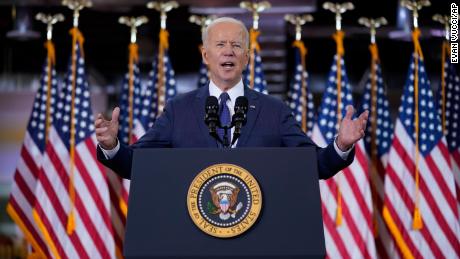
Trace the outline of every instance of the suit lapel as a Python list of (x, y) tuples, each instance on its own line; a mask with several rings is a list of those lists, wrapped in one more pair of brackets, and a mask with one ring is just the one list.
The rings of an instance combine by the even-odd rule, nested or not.
[(241, 129), (242, 132), (240, 138), (238, 139), (237, 146), (240, 147), (244, 147), (246, 144), (248, 140), (252, 130), (256, 122), (258, 116), (261, 109), (259, 100), (257, 94), (254, 90), (252, 90), (247, 87), (245, 87), (245, 95), (248, 99), (248, 106), (249, 104), (247, 115), (247, 122), (245, 126)]
[(212, 138), (209, 134), (209, 130), (207, 126), (204, 122), (205, 114), (205, 105), (206, 99), (209, 95), (209, 90), (208, 86), (204, 86), (198, 90), (196, 97), (193, 102), (193, 107), (196, 120), (202, 134), (202, 136), (206, 141), (208, 146), (211, 147), (217, 147), (217, 141)]

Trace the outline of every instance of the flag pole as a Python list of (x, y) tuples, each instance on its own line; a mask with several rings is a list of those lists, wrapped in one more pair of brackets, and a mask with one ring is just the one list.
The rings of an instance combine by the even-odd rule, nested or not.
[(432, 19), (444, 25), (445, 38), (442, 44), (442, 48), (441, 81), (441, 89), (442, 101), (441, 105), (442, 109), (442, 130), (445, 135), (446, 133), (446, 98), (445, 67), (446, 59), (450, 54), (450, 48), (449, 44), (450, 36), (450, 28), (451, 20), (450, 16), (446, 15), (435, 14)]
[(419, 161), (420, 157), (419, 144), (419, 109), (418, 105), (419, 101), (418, 94), (418, 66), (419, 57), (423, 61), (423, 55), (420, 44), (419, 39), (420, 35), (420, 31), (418, 23), (418, 16), (419, 18), (418, 10), (420, 10), (425, 6), (429, 6), (430, 2), (427, 0), (409, 1), (411, 0), (402, 0), (401, 5), (412, 11), (413, 17), (413, 23), (414, 29), (412, 33), (412, 37), (414, 45), (414, 102), (415, 110), (414, 108), (415, 126), (415, 206), (413, 214), (413, 224), (412, 226), (414, 230), (419, 230), (423, 228), (423, 223), (420, 211), (420, 198), (419, 177), (420, 179), (419, 170)]
[(147, 8), (154, 9), (160, 13), (161, 28), (159, 35), (159, 42), (158, 65), (158, 69), (157, 92), (158, 103), (157, 110), (157, 115), (161, 113), (165, 105), (166, 99), (166, 84), (165, 86), (166, 75), (164, 74), (165, 68), (164, 58), (165, 52), (169, 47), (169, 43), (168, 40), (169, 34), (166, 28), (167, 13), (173, 9), (178, 7), (179, 5), (176, 1), (162, 2), (153, 1), (147, 3)]
[[(376, 30), (383, 25), (387, 25), (387, 21), (384, 17), (380, 17), (375, 19), (371, 18), (361, 17), (358, 21), (358, 23), (370, 29), (370, 44), (369, 49), (371, 53), (371, 106), (370, 116), (371, 128), (371, 151), (370, 149), (371, 156), (370, 167), (371, 173), (374, 178), (378, 177), (378, 173), (377, 166), (378, 162), (377, 143), (377, 74), (376, 67), (380, 62), (377, 44), (376, 43)], [(371, 193), (373, 208), (373, 231), (374, 237), (378, 237), (378, 229), (377, 214), (379, 210), (376, 206), (377, 197), (378, 193), (374, 181), (371, 181)]]
[(75, 166), (75, 137), (76, 133), (75, 124), (75, 98), (76, 76), (76, 66), (77, 58), (76, 47), (78, 42), (82, 56), (83, 54), (83, 50), (82, 46), (84, 39), (78, 28), (79, 18), (79, 13), (83, 8), (92, 6), (92, 2), (89, 0), (65, 0), (61, 3), (73, 11), (73, 27), (70, 32), (72, 36), (72, 56), (71, 60), (72, 64), (71, 67), (72, 78), (71, 76), (72, 84), (71, 104), (70, 133), (70, 164), (69, 187), (70, 207), (66, 230), (68, 235), (72, 235), (75, 229), (75, 190), (74, 186)]
[[(188, 19), (188, 21), (201, 27), (201, 35), (203, 35), (203, 33), (206, 28), (211, 22), (217, 18), (217, 16), (213, 15), (202, 15), (192, 14)], [(201, 54), (201, 49), (203, 46), (201, 43), (198, 47), (198, 49), (200, 52)], [(209, 80), (209, 69), (206, 73), (207, 80)], [(203, 77), (204, 79), (204, 74), (203, 72), (203, 76), (202, 75), (200, 70), (200, 79)], [(206, 67), (203, 63), (201, 65), (203, 68)], [(200, 84), (200, 81), (197, 82)]]
[[(334, 33), (333, 37), (336, 42), (337, 48), (336, 70), (337, 88), (337, 122), (336, 126), (337, 130), (342, 118), (341, 101), (341, 87), (342, 76), (341, 61), (343, 57), (344, 53), (344, 49), (343, 44), (344, 33), (342, 30), (342, 14), (350, 10), (354, 10), (354, 5), (350, 2), (346, 2), (341, 4), (329, 2), (325, 2), (323, 5), (323, 8), (332, 12), (335, 13), (336, 32)], [(336, 222), (336, 226), (342, 226), (342, 202), (340, 186), (340, 177), (337, 180), (337, 201)]]
[(52, 38), (53, 25), (64, 20), (64, 16), (60, 13), (53, 15), (49, 15), (42, 13), (38, 13), (35, 18), (43, 23), (47, 25), (47, 40), (45, 43), (45, 47), (47, 50), (47, 60), (48, 64), (47, 69), (47, 96), (46, 113), (45, 136), (45, 143), (47, 142), (49, 130), (51, 123), (51, 90), (52, 78), (51, 69), (55, 64), (55, 48), (53, 43)]
[(134, 63), (138, 63), (138, 56), (137, 33), (137, 27), (138, 27), (148, 22), (148, 18), (146, 16), (134, 17), (129, 17), (123, 16), (119, 18), (118, 22), (127, 26), (130, 27), (130, 43), (128, 48), (129, 50), (129, 76), (128, 80), (129, 94), (128, 100), (129, 106), (128, 111), (129, 115), (128, 138), (128, 144), (132, 144), (133, 118), (134, 96)]
[(259, 27), (259, 13), (271, 8), (271, 4), (267, 1), (257, 2), (244, 1), (240, 3), (240, 7), (249, 11), (252, 12), (253, 18), (253, 23), (252, 27), (249, 32), (250, 36), (250, 63), (249, 67), (250, 77), (250, 83), (249, 87), (254, 90), (255, 68), (255, 51), (260, 52), (260, 47), (258, 43), (257, 39), (260, 34)]
[(200, 26), (201, 30), (201, 33), (203, 33), (205, 29), (211, 22), (217, 18), (217, 16), (215, 15), (208, 15), (210, 16), (202, 15), (198, 15), (194, 14), (189, 17), (189, 22), (197, 25)]
[(301, 125), (302, 129), (306, 134), (307, 130), (307, 119), (308, 109), (307, 105), (308, 101), (307, 100), (308, 96), (307, 89), (307, 83), (304, 74), (306, 70), (306, 59), (307, 49), (301, 39), (302, 26), (308, 22), (313, 22), (313, 16), (308, 14), (302, 15), (298, 15), (288, 14), (283, 18), (287, 21), (295, 26), (295, 30), (296, 32), (295, 36), (295, 40), (292, 45), (298, 49), (300, 53), (302, 69), (301, 84), (301, 97), (300, 102), (302, 106), (302, 114)]
[[(47, 25), (47, 39), (45, 43), (45, 47), (47, 50), (47, 90), (46, 97), (47, 95), (46, 107), (45, 140), (47, 144), (49, 129), (51, 125), (51, 99), (52, 91), (51, 93), (52, 81), (52, 67), (55, 63), (55, 49), (52, 40), (53, 25), (64, 20), (64, 16), (59, 13), (54, 15), (41, 13), (38, 13), (35, 18), (37, 20)], [(43, 236), (44, 240), (55, 258), (60, 258), (57, 248), (39, 215), (34, 206), (32, 209), (32, 215), (36, 224)], [(45, 256), (42, 250), (34, 240), (31, 240), (34, 242), (31, 242), (32, 246), (36, 251), (39, 255)], [(28, 236), (33, 237), (26, 231), (26, 237)], [(28, 256), (31, 257), (35, 256), (35, 253)]]

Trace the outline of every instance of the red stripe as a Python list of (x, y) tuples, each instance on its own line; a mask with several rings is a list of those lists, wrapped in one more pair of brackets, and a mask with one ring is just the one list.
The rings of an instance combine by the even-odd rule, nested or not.
[[(353, 217), (348, 208), (349, 208), (347, 204), (346, 200), (344, 196), (342, 196), (342, 207), (343, 219), (348, 223), (348, 227), (357, 247), (362, 253), (365, 259), (366, 258), (370, 258), (369, 251), (367, 251), (367, 248), (366, 243), (363, 239), (358, 229)], [(326, 181), (329, 188), (330, 193), (334, 196), (332, 197), (337, 197), (337, 187), (336, 182), (333, 180), (335, 179), (331, 179)]]
[(54, 230), (54, 228), (50, 227), (52, 225), (44, 212), (42, 206), (41, 208), (41, 204), (37, 203), (34, 207), (44, 225), (45, 226), (52, 241), (56, 247), (58, 255), (64, 259), (66, 259), (70, 257), (66, 254), (66, 250), (64, 250), (64, 246), (66, 246), (66, 244), (61, 243), (57, 236), (57, 235)]
[[(55, 210), (60, 222), (64, 229), (66, 228), (67, 220), (67, 214), (63, 208), (48, 178), (46, 174), (42, 173), (40, 179), (49, 198), (51, 202), (54, 206)], [(67, 172), (60, 159), (55, 152), (53, 144), (47, 145), (46, 153), (48, 154), (49, 158), (57, 173), (57, 175), (60, 179), (63, 186), (68, 190), (68, 186), (69, 182)], [(83, 247), (77, 232), (75, 232), (69, 236), (70, 239), (74, 245), (75, 249), (81, 258), (89, 258), (89, 257), (86, 251)], [(49, 230), (53, 226), (48, 226)], [(79, 195), (76, 193), (76, 197)], [(67, 193), (64, 195), (68, 195)]]
[[(89, 235), (92, 239), (96, 247), (100, 253), (103, 258), (110, 257), (110, 254), (104, 244), (101, 237), (89, 215), (84, 204), (81, 199), (77, 190), (75, 196), (75, 207), (78, 211), (80, 215), (81, 219), (85, 224), (84, 225)], [(62, 170), (57, 171), (60, 178), (67, 191), (69, 187), (69, 180), (67, 172), (56, 153), (55, 154), (54, 146), (49, 147), (50, 152), (46, 151), (49, 153), (53, 152), (53, 157), (52, 161), (55, 166), (57, 165)], [(77, 151), (76, 154), (75, 159), (77, 169), (80, 169), (78, 164), (79, 156)], [(84, 179), (84, 177), (81, 178)]]
[[(391, 180), (396, 189), (400, 194), (400, 196), (406, 206), (407, 210), (412, 213), (414, 210), (414, 203), (411, 197), (407, 192), (403, 184), (400, 180), (393, 168), (391, 163), (389, 163), (387, 169), (387, 175), (390, 177), (386, 180)], [(401, 146), (400, 147), (399, 141), (396, 136), (393, 142), (393, 150), (397, 152), (401, 159), (408, 169), (413, 177), (414, 167), (411, 158), (402, 150), (400, 150)], [(430, 242), (435, 239), (433, 237), (426, 227), (423, 227), (420, 231), (425, 240), (428, 244), (431, 250), (434, 254), (436, 258), (443, 258), (442, 254), (436, 242)], [(403, 225), (399, 225), (399, 229), (401, 230)], [(405, 238), (406, 242), (411, 238)], [(412, 166), (409, 165), (412, 164)]]
[(46, 245), (40, 235), (36, 230), (32, 223), (29, 220), (20, 206), (17, 202), (14, 196), (11, 196), (9, 200), (9, 204), (10, 204), (21, 221), (41, 249), (49, 259), (50, 255)]
[[(109, 213), (107, 209), (104, 205), (105, 201), (101, 197), (97, 188), (93, 180), (92, 175), (99, 174), (101, 175), (102, 179), (104, 179), (104, 183), (108, 186), (108, 182), (102, 170), (98, 170), (91, 168), (91, 175), (87, 170), (85, 164), (79, 154), (79, 152), (76, 152), (75, 161), (76, 167), (77, 167), (82, 179), (85, 183), (88, 190), (99, 212), (105, 223), (108, 230), (111, 231), (111, 226), (110, 217)], [(92, 157), (96, 165), (95, 158), (96, 157)], [(87, 149), (90, 150), (92, 149)]]
[(443, 141), (439, 141), (437, 145), (437, 146), (439, 150), (442, 155), (442, 158), (443, 156), (451, 169), (452, 167), (452, 165), (450, 159), (450, 154), (448, 148), (444, 142)]
[(362, 170), (362, 173), (358, 171), (354, 172), (351, 167), (349, 167), (343, 170), (343, 175), (347, 180), (363, 215), (363, 216), (366, 221), (368, 229), (372, 232), (373, 227), (372, 226), (372, 214), (364, 198), (364, 196), (359, 185), (358, 184), (354, 175), (358, 173), (362, 174), (363, 172), (368, 186), (370, 187), (370, 183), (368, 174), (366, 169), (368, 168), (367, 163), (365, 156), (360, 147), (356, 148), (356, 153), (355, 157), (356, 157)]
[(121, 182), (122, 186), (121, 191), (121, 196), (125, 202), (128, 207), (129, 194), (127, 190), (124, 185), (124, 181)]
[[(449, 242), (456, 252), (458, 257), (460, 257), (460, 245), (459, 241), (449, 225), (440, 209), (424, 179), (422, 174), (419, 174), (420, 183), (419, 187), (421, 192), (424, 196), (433, 214), (434, 218), (438, 223), (439, 226), (446, 236)], [(431, 155), (429, 155), (424, 159), (426, 160), (431, 172), (438, 183), (443, 180), (438, 178), (443, 178), (437, 167), (432, 160)], [(440, 190), (446, 198), (449, 203), (451, 203), (451, 209), (453, 209), (454, 215), (458, 215), (458, 213), (454, 213), (457, 209), (455, 200), (451, 193), (446, 193), (450, 190), (444, 182), (445, 186), (440, 186)], [(408, 157), (407, 154), (397, 139), (394, 143), (395, 150), (397, 151), (400, 156), (404, 156)], [(404, 159), (406, 166), (411, 172), (415, 172), (415, 166), (412, 160)], [(449, 196), (451, 197), (449, 202)]]
[[(450, 188), (449, 186), (445, 181), (443, 176), (435, 162), (431, 154), (429, 154), (429, 155), (425, 157), (425, 160), (429, 169), (438, 185), (440, 190), (442, 193), (451, 209), (452, 213), (453, 213), (458, 216), (457, 207), (457, 202), (453, 193), (450, 192)], [(448, 160), (449, 160), (449, 156), (443, 159)], [(455, 180), (452, 174), (452, 180), (456, 181)]]
[[(453, 173), (459, 177), (460, 177), (460, 171), (458, 171), (460, 168), (460, 149), (457, 149), (451, 153), (452, 163), (455, 164), (456, 168), (456, 169)], [(456, 180), (456, 190), (458, 205), (460, 208), (460, 182)]]
[[(111, 225), (110, 215), (104, 205), (104, 201), (100, 196), (98, 191), (92, 180), (91, 176), (88, 172), (79, 155), (79, 152), (76, 152), (75, 161), (76, 166), (89, 192), (92, 197), (100, 215), (102, 217), (105, 224), (109, 232), (113, 237), (113, 231)], [(86, 222), (85, 226), (89, 227), (88, 231), (93, 238), (94, 241), (103, 258), (107, 258), (111, 256), (99, 232), (94, 225), (94, 224), (87, 212), (86, 208), (81, 200), (77, 192), (78, 201), (79, 199), (82, 205), (77, 207), (81, 213), (86, 214), (84, 217)], [(97, 170), (92, 170), (91, 174), (94, 174), (98, 173)], [(104, 174), (100, 171), (98, 172), (101, 174)], [(108, 185), (107, 181), (104, 182)], [(104, 175), (103, 178), (106, 179)]]
[(21, 150), (21, 155), (20, 155), (23, 159), (25, 163), (29, 169), (29, 172), (33, 175), (35, 179), (38, 178), (39, 170), (35, 161), (39, 159), (42, 159), (40, 155), (40, 158), (32, 157), (28, 151), (27, 148), (23, 147)]
[[(113, 188), (112, 183), (108, 179), (106, 175), (107, 174), (106, 167), (99, 162), (96, 157), (96, 152), (90, 152), (91, 156), (98, 166), (99, 170), (106, 180), (109, 192), (111, 204), (111, 210), (115, 212), (123, 225), (121, 226), (123, 230), (122, 233), (124, 233), (124, 229), (126, 222), (126, 218), (121, 211), (119, 204), (118, 195)], [(123, 251), (123, 236), (120, 236), (116, 230), (115, 222), (112, 220), (112, 216), (108, 215), (109, 225), (108, 229), (110, 229), (114, 238), (115, 243), (116, 247), (118, 247), (120, 251)], [(96, 146), (90, 137), (85, 142), (88, 150), (96, 150)], [(118, 176), (116, 177), (121, 180)]]
[[(115, 210), (114, 216), (118, 216), (122, 224), (122, 229), (123, 229), (122, 233), (124, 233), (124, 231), (126, 220), (121, 210), (118, 201), (119, 203), (118, 195), (115, 190), (110, 180), (109, 182), (109, 190), (111, 202), (111, 207), (114, 212)], [(115, 239), (115, 243), (118, 248), (120, 248), (120, 251), (123, 251), (123, 237), (118, 234), (118, 231), (114, 231), (115, 235), (114, 234)], [(112, 227), (114, 230), (117, 229), (116, 223), (112, 218)]]
[[(327, 211), (327, 209), (323, 202), (322, 204), (323, 218), (324, 225), (327, 229), (339, 252), (341, 254), (342, 258), (351, 258), (346, 249), (342, 239), (337, 231), (335, 224), (335, 223), (330, 217)], [(327, 256), (330, 258), (329, 254)]]
[[(29, 202), (30, 206), (34, 206), (37, 210), (39, 206), (37, 203), (35, 194), (28, 188), (26, 183), (22, 177), (22, 175), (16, 170), (15, 176), (15, 180), (17, 184), (27, 201)], [(41, 174), (41, 170), (39, 170), (36, 164), (34, 159), (29, 153), (27, 149), (23, 146), (21, 150), (21, 156), (24, 162), (28, 168), (31, 175), (38, 181), (37, 177)], [(61, 254), (63, 254), (63, 250), (61, 245), (57, 239), (54, 230), (50, 235), (53, 241), (56, 245)], [(42, 220), (46, 216), (41, 216)], [(67, 254), (66, 256), (64, 252), (64, 257), (67, 258)], [(48, 249), (43, 249), (46, 250)]]
[(29, 188), (20, 172), (17, 169), (14, 176), (14, 181), (15, 181), (18, 188), (25, 198), (31, 207), (35, 202), (35, 196)]
[[(392, 202), (387, 198), (385, 200), (385, 205), (387, 208), (398, 230), (399, 230), (404, 241), (415, 258), (424, 258), (420, 253), (417, 247), (413, 243), (411, 238), (394, 207), (393, 206)], [(387, 175), (390, 176), (386, 179), (390, 180), (391, 177), (394, 177), (394, 172), (390, 164), (389, 164), (387, 168), (389, 170)], [(401, 190), (402, 186), (398, 186), (402, 183), (399, 182), (395, 185), (398, 190)], [(397, 250), (401, 253), (399, 249)], [(391, 173), (389, 172), (392, 171)]]
[(458, 166), (460, 166), (460, 150), (457, 150), (451, 153), (451, 154), (453, 158), (457, 165)]

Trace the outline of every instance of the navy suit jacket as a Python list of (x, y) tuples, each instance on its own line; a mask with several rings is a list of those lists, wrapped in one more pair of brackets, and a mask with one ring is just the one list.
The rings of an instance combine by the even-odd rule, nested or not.
[[(208, 126), (204, 123), (205, 111), (205, 102), (209, 94), (208, 87), (204, 87), (178, 96), (168, 102), (162, 114), (155, 122), (153, 127), (148, 130), (146, 134), (131, 146), (120, 144), (120, 149), (112, 159), (107, 159), (98, 146), (97, 154), (98, 160), (124, 178), (130, 179), (131, 175), (132, 157), (133, 149), (138, 148), (219, 148), (218, 142), (209, 134)], [(348, 156), (347, 160), (343, 160), (337, 153), (332, 142), (325, 148), (318, 147), (308, 138), (292, 115), (291, 110), (281, 101), (271, 96), (260, 93), (245, 87), (244, 91), (249, 103), (246, 125), (242, 127), (241, 134), (236, 147), (297, 147), (316, 146), (318, 161), (319, 178), (324, 179), (331, 177), (351, 163), (354, 157), (354, 149)]]

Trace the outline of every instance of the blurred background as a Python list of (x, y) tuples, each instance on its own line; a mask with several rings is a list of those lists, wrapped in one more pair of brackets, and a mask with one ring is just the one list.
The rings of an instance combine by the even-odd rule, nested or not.
[[(56, 52), (56, 68), (58, 76), (62, 78), (66, 71), (71, 47), (71, 38), (68, 32), (72, 25), (72, 12), (57, 0), (0, 0), (0, 245), (16, 243), (16, 250), (11, 252), (19, 257), (24, 254), (20, 248), (23, 243), (21, 235), (5, 211), (17, 160), (31, 110), (35, 92), (40, 84), (40, 76), (46, 51), (43, 45), (46, 39), (46, 26), (33, 18), (39, 12), (64, 14), (65, 21), (56, 25), (53, 34)], [(139, 66), (143, 84), (147, 80), (158, 44), (158, 34), (160, 30), (159, 12), (146, 8), (146, 0), (93, 0), (93, 7), (83, 11), (80, 16), (79, 27), (85, 38), (84, 46), (86, 66), (94, 113), (110, 111), (118, 102), (124, 76), (127, 71), (130, 36), (128, 27), (118, 23), (118, 17), (146, 15), (150, 22), (138, 29), (137, 42), (139, 46)], [(316, 108), (319, 104), (327, 82), (332, 59), (336, 51), (335, 43), (331, 36), (335, 30), (334, 14), (321, 8), (325, 1), (309, 0), (271, 0), (272, 7), (260, 14), (260, 54), (268, 92), (285, 100), (294, 67), (294, 53), (291, 45), (295, 38), (295, 28), (284, 20), (284, 14), (312, 14), (315, 20), (302, 27), (302, 38), (308, 50), (306, 58), (306, 69), (309, 73), (309, 86), (313, 93)], [(343, 15), (343, 30), (346, 34), (344, 42), (346, 67), (355, 99), (359, 101), (369, 71), (370, 61), (369, 45), (370, 39), (369, 30), (356, 22), (361, 17), (385, 17), (389, 24), (377, 30), (377, 36), (383, 73), (393, 119), (399, 105), (413, 47), (411, 40), (412, 17), (408, 11), (400, 6), (398, 0), (354, 0), (355, 9)], [(189, 91), (197, 87), (201, 58), (199, 47), (201, 40), (200, 27), (189, 22), (189, 15), (195, 14), (231, 16), (244, 21), (248, 28), (252, 26), (252, 14), (239, 7), (239, 1), (225, 0), (178, 0), (180, 7), (168, 13), (167, 26), (169, 33), (169, 54), (171, 63), (176, 73), (177, 89), (179, 93)], [(444, 35), (442, 26), (431, 19), (435, 13), (449, 14), (451, 1), (437, 0), (420, 12), (419, 24), (422, 32), (421, 43), (432, 88), (438, 89), (441, 75), (441, 46)]]

